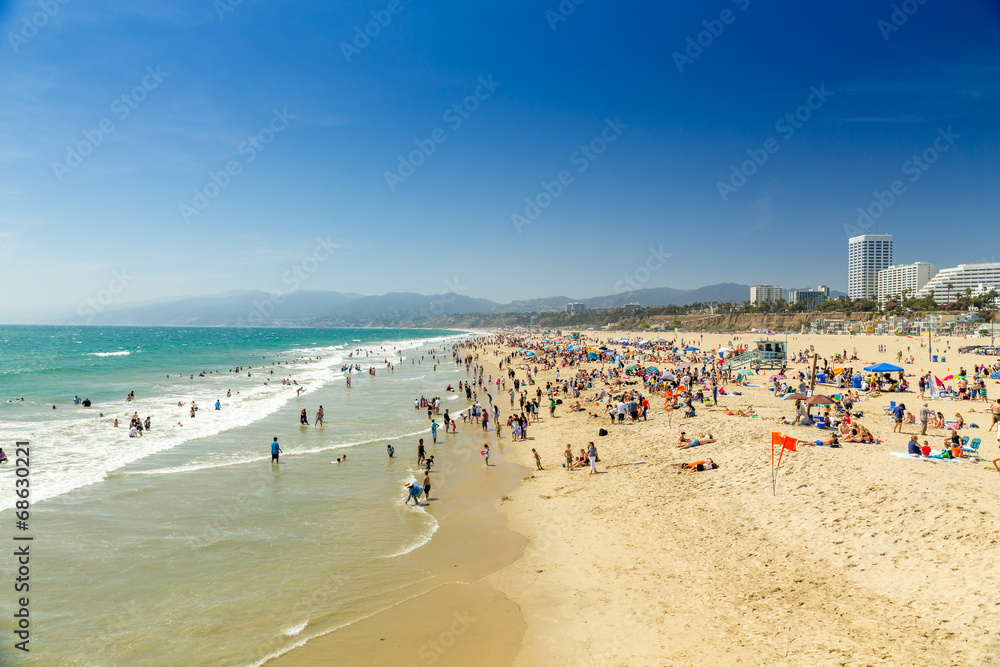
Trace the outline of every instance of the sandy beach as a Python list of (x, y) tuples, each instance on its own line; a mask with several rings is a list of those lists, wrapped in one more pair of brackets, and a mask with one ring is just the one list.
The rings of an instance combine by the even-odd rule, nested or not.
[[(309, 643), (274, 664), (303, 664), (337, 655), (337, 664), (359, 664), (379, 655), (385, 664), (570, 665), (694, 665), (717, 664), (832, 665), (1000, 665), (997, 631), (1000, 605), (995, 593), (1000, 582), (1000, 475), (988, 461), (1000, 455), (989, 415), (965, 412), (989, 410), (989, 403), (931, 399), (930, 407), (980, 425), (960, 433), (982, 439), (982, 462), (917, 460), (897, 457), (919, 425), (908, 425), (897, 435), (882, 408), (894, 398), (917, 410), (916, 391), (862, 400), (855, 407), (881, 444), (848, 443), (839, 449), (801, 446), (785, 455), (772, 496), (770, 461), (772, 430), (812, 441), (816, 428), (776, 423), (793, 410), (763, 386), (722, 397), (717, 409), (700, 409), (692, 419), (662, 412), (663, 397), (652, 397), (648, 420), (611, 427), (602, 406), (569, 413), (567, 403), (531, 424), (526, 441), (511, 443), (507, 428), (502, 438), (503, 455), (494, 471), (507, 475), (508, 488), (465, 469), (456, 484), (471, 496), (452, 516), (441, 516), (440, 536), (410, 556), (427, 559), (430, 570), (447, 571), (440, 554), (460, 550), (463, 576), (440, 575), (441, 586), (401, 607)], [(930, 369), (940, 377), (994, 358), (957, 355), (958, 346), (976, 341), (952, 338), (945, 362), (929, 363), (919, 341), (902, 337), (789, 336), (791, 352), (814, 346), (820, 356), (856, 348), (862, 365), (894, 360), (897, 349), (916, 358), (906, 375)], [(457, 608), (473, 608), (487, 623), (476, 624), (447, 651), (427, 652), (428, 642), (447, 632)], [(576, 452), (591, 440), (599, 447), (598, 475), (561, 467), (566, 444)], [(713, 433), (718, 442), (682, 451), (673, 446), (681, 430), (691, 434)], [(724, 346), (735, 339), (725, 334), (677, 334), (705, 350)], [(719, 470), (680, 473), (678, 464), (708, 458), (719, 464)], [(497, 378), (500, 356), (478, 351), (486, 374)], [(758, 417), (728, 416), (724, 410), (754, 406)], [(555, 370), (538, 372), (532, 391), (555, 379)], [(927, 437), (937, 449), (946, 431), (931, 430)], [(540, 453), (545, 470), (535, 471), (531, 448)], [(1000, 391), (996, 380), (987, 381), (991, 402)], [(499, 402), (504, 421), (509, 413), (505, 392)], [(603, 341), (628, 334), (599, 332)], [(489, 538), (471, 527), (491, 526)], [(946, 349), (949, 341), (935, 338), (934, 346)]]

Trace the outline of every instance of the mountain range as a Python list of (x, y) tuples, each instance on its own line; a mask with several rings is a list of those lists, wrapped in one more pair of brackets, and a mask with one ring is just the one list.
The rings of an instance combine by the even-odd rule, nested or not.
[(590, 298), (575, 298), (560, 296), (514, 301), (505, 304), (455, 293), (428, 295), (406, 292), (394, 292), (376, 296), (330, 291), (299, 291), (285, 295), (254, 291), (235, 291), (211, 296), (164, 298), (146, 302), (104, 307), (97, 304), (82, 304), (74, 311), (68, 308), (50, 311), (0, 312), (0, 321), (13, 324), (82, 324), (128, 326), (239, 326), (294, 325), (393, 326), (429, 322), (446, 315), (479, 314), (528, 313), (563, 310), (569, 302), (582, 302), (590, 309), (619, 307), (632, 303), (647, 307), (717, 302), (743, 303), (749, 296), (749, 285), (720, 283), (695, 289), (649, 288)]

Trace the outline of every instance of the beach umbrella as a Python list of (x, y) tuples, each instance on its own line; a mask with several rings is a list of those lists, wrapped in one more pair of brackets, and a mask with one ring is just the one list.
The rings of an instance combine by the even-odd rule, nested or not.
[(653, 366), (648, 366), (646, 369), (647, 373), (654, 373), (658, 374), (660, 371), (659, 367)]
[(790, 393), (785, 395), (782, 400), (808, 400), (809, 397), (800, 393)]
[(781, 379), (785, 379), (785, 376), (776, 374), (769, 377), (770, 380)]
[(966, 379), (965, 376), (961, 375), (949, 375), (942, 379), (945, 381), (955, 379), (962, 379), (962, 380)]
[(531, 351), (530, 351), (526, 353), (526, 356), (535, 356), (535, 352)]
[(741, 369), (736, 372), (736, 377), (754, 375), (753, 371), (746, 369)]
[(891, 364), (885, 363), (880, 363), (875, 365), (866, 367), (864, 369), (865, 371), (878, 373), (885, 372), (897, 372), (905, 370), (900, 367)]
[(690, 351), (698, 351), (699, 348), (691, 346), (689, 347), (684, 348), (684, 349), (685, 352)]
[(990, 378), (1000, 378), (1000, 372), (995, 372), (990, 375)]
[(625, 368), (626, 372), (638, 370), (638, 366), (636, 365), (630, 365)]
[(936, 376), (934, 376), (934, 379), (937, 386), (944, 386), (942, 381)]
[(815, 395), (805, 400), (809, 405), (830, 405), (836, 402), (833, 399), (827, 396), (821, 395)]
[(725, 352), (732, 351), (732, 348), (731, 348), (727, 346), (723, 346), (725, 347), (720, 347), (718, 350), (718, 352)]
[(592, 352), (588, 354), (587, 360), (590, 361), (595, 361), (599, 359), (599, 355), (596, 352)]

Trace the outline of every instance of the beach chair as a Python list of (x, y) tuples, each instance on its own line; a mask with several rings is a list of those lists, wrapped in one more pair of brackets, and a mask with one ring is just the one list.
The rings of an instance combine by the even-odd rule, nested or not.
[(893, 409), (894, 409), (896, 405), (895, 401), (891, 401), (889, 407), (884, 407), (884, 411), (887, 413), (891, 413)]
[(963, 436), (961, 439), (962, 447), (963, 449), (969, 445), (970, 437), (968, 436)]
[[(981, 438), (975, 438), (966, 447), (964, 441), (961, 451), (968, 454), (970, 458), (977, 462), (981, 460), (981, 458), (978, 453), (981, 443)], [(963, 438), (963, 440), (968, 440), (968, 438)]]

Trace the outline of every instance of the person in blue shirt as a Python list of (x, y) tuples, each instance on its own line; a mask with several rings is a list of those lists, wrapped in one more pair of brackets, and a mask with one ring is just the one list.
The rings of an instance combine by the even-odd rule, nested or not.
[(922, 452), (916, 435), (912, 435), (908, 444), (908, 451), (909, 455), (922, 456)]
[(275, 435), (271, 444), (271, 456), (272, 464), (279, 463), (279, 455), (282, 451), (279, 446), (278, 440)]
[(901, 432), (904, 419), (905, 409), (906, 411), (905, 404), (900, 403), (891, 410), (894, 417), (895, 423), (893, 430), (893, 432)]
[(221, 410), (221, 404), (219, 400), (218, 399), (215, 403), (215, 410)]

